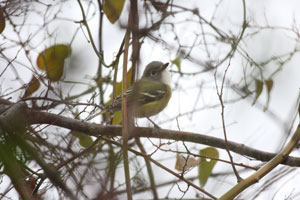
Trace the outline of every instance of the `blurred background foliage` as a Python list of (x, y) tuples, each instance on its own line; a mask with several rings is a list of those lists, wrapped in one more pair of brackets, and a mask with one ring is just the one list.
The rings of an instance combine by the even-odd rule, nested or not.
[[(188, 131), (222, 138), (225, 128), (228, 139), (263, 151), (278, 152), (284, 145), (294, 129), (299, 95), (299, 34), (300, 16), (296, 9), (300, 2), (226, 0), (220, 1), (189, 1), (175, 0), (171, 1), (137, 0), (138, 29), (136, 33), (139, 41), (138, 54), (132, 50), (132, 37), (129, 51), (131, 61), (138, 57), (135, 71), (130, 62), (127, 76), (129, 86), (131, 80), (139, 78), (145, 65), (154, 60), (171, 63), (173, 96), (167, 109), (152, 119), (162, 128)], [(110, 117), (101, 113), (102, 109), (121, 93), (124, 45), (124, 37), (128, 24), (131, 0), (79, 0), (75, 1), (23, 0), (0, 1), (0, 98), (13, 102), (24, 101), (30, 108), (86, 121), (106, 125), (111, 123)], [(1, 179), (0, 186), (1, 198), (16, 198), (16, 190), (22, 198), (51, 199), (62, 199), (71, 192), (59, 184), (66, 184), (77, 199), (113, 199), (124, 198), (125, 192), (122, 158), (122, 149), (105, 140), (93, 138), (84, 133), (41, 124), (15, 131), (1, 127)], [(142, 138), (142, 146), (152, 158), (200, 185), (215, 196), (219, 196), (237, 182), (230, 164), (215, 159), (229, 159), (226, 151), (193, 143)], [(202, 193), (191, 188), (156, 166), (152, 166), (156, 184), (154, 189), (145, 161), (130, 153), (130, 167), (135, 198), (186, 198), (203, 197)], [(241, 194), (240, 198), (253, 199), (272, 197), (276, 199), (290, 199), (299, 197), (300, 191), (296, 186), (300, 182), (293, 178), (299, 176), (299, 169), (281, 166), (257, 185)], [(260, 167), (261, 162), (234, 154), (234, 161), (246, 165), (237, 169), (244, 178), (254, 170), (244, 166)], [(136, 126), (153, 126), (147, 119), (136, 120)], [(120, 115), (116, 115), (111, 121), (116, 125), (121, 123)], [(137, 148), (135, 141), (129, 141), (130, 147)], [(51, 178), (53, 169), (60, 172)], [(212, 158), (199, 158), (203, 154)], [(120, 141), (119, 137), (108, 139)], [(16, 127), (19, 121), (13, 119)], [(293, 155), (299, 155), (298, 149)], [(13, 170), (8, 166), (16, 166)], [(6, 112), (7, 106), (1, 112)], [(32, 153), (38, 150), (38, 155)]]

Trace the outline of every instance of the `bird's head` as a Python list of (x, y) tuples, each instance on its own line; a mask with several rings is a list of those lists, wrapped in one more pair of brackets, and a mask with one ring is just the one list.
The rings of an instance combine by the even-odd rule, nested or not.
[(169, 63), (164, 63), (157, 61), (153, 61), (147, 65), (144, 71), (142, 78), (144, 80), (152, 81), (161, 82), (165, 84), (170, 85), (171, 77), (170, 79), (170, 74), (167, 68), (167, 65), (168, 67)]

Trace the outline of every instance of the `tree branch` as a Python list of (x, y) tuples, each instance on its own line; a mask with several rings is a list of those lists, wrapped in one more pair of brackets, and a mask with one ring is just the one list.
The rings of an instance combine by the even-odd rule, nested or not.
[(298, 125), (297, 129), (289, 142), (284, 149), (271, 160), (263, 166), (256, 172), (240, 182), (227, 192), (221, 197), (220, 196), (219, 200), (224, 200), (233, 199), (239, 194), (247, 188), (257, 182), (276, 167), (284, 161), (285, 159), (291, 152), (298, 143), (300, 138), (300, 125)]
[[(119, 125), (102, 125), (94, 123), (85, 122), (77, 119), (74, 119), (55, 114), (44, 112), (37, 111), (30, 109), (26, 109), (27, 123), (28, 125), (39, 124), (46, 124), (53, 125), (72, 130), (79, 131), (88, 135), (98, 137), (99, 135), (120, 136), (122, 135), (122, 127)], [(136, 136), (141, 137), (157, 138), (162, 139), (170, 139), (195, 143), (213, 146), (218, 148), (225, 149), (225, 143), (223, 139), (221, 139), (197, 133), (161, 129), (153, 131), (153, 128), (137, 127), (132, 131), (132, 137)], [(275, 157), (277, 153), (271, 153), (258, 150), (236, 142), (228, 141), (228, 146), (230, 150), (236, 153), (241, 155), (250, 157), (262, 161), (268, 161)], [(300, 166), (300, 158), (291, 156), (287, 156), (285, 160), (282, 164), (290, 166)]]

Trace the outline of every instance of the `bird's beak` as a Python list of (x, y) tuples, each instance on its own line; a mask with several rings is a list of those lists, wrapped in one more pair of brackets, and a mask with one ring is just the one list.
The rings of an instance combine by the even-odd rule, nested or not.
[(170, 63), (166, 63), (162, 65), (161, 71), (164, 71), (167, 67), (169, 64)]

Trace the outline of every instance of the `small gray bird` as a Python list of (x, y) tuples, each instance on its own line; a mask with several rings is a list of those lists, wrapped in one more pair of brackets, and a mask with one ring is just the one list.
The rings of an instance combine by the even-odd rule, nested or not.
[[(157, 61), (153, 61), (147, 65), (144, 71), (142, 78), (129, 87), (126, 92), (127, 100), (127, 105), (129, 109), (132, 109), (133, 116), (138, 118), (149, 117), (157, 114), (163, 110), (167, 106), (171, 96), (171, 92), (170, 83), (171, 79), (170, 74), (167, 67), (170, 63), (164, 63)], [(121, 110), (122, 104), (122, 98), (120, 94), (115, 100), (112, 105), (108, 107), (108, 110), (115, 112)]]

